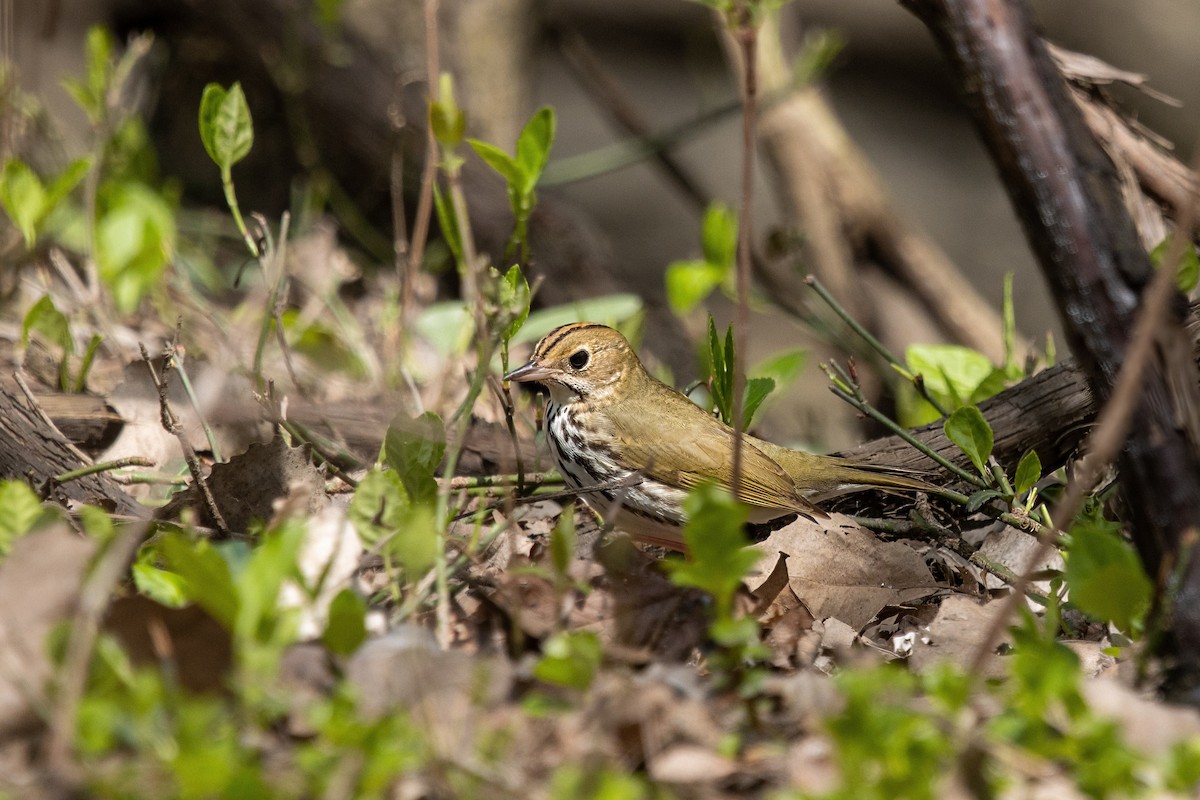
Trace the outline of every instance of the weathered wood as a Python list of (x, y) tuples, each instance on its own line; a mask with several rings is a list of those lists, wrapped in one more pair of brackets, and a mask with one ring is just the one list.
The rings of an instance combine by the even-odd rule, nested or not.
[[(40, 413), (0, 385), (0, 478), (30, 479), (36, 484), (43, 484), (58, 475), (81, 468), (84, 464), (64, 436), (44, 421)], [(147, 511), (125, 492), (124, 488), (103, 473), (84, 477), (55, 487), (54, 493), (80, 502), (98, 505), (117, 514), (141, 517), (147, 516)]]
[[(1026, 4), (1018, 0), (900, 0), (930, 28), (965, 93), (968, 106), (997, 167), (1059, 307), (1067, 339), (1094, 392), (1102, 401), (1110, 396), (1126, 357), (1141, 297), (1153, 268), (1123, 201), (1116, 168), (1088, 128), (1034, 23)], [(1197, 409), (1197, 372), (1185, 353), (1181, 302), (1177, 319), (1162, 320), (1157, 350), (1143, 372), (1141, 399), (1130, 420), (1128, 438), (1118, 465), (1133, 538), (1147, 570), (1170, 597), (1172, 615), (1161, 651), (1179, 671), (1177, 690), (1200, 702), (1200, 586), (1200, 554), (1189, 543), (1200, 528), (1200, 460), (1189, 425)]]
[[(979, 404), (995, 435), (994, 453), (1002, 465), (1013, 467), (1026, 451), (1035, 449), (1045, 468), (1052, 469), (1065, 464), (1085, 434), (1098, 409), (1084, 374), (1073, 362), (1065, 362), (1043, 371)], [(923, 471), (938, 471), (937, 465), (898, 436), (887, 436), (866, 442), (840, 454), (856, 460)], [(961, 451), (946, 438), (939, 420), (913, 431), (916, 438), (947, 459), (969, 467), (969, 463)]]

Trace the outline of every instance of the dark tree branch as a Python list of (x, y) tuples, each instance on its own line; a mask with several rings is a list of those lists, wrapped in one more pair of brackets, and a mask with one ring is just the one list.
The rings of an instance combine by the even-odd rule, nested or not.
[[(928, 26), (951, 65), (1058, 304), (1067, 338), (1098, 399), (1107, 401), (1125, 358), (1140, 297), (1152, 267), (1122, 200), (1116, 170), (1087, 127), (1021, 0), (900, 0)], [(1200, 461), (1184, 421), (1194, 418), (1197, 377), (1193, 363), (1179, 360), (1183, 304), (1177, 304), (1171, 319), (1161, 321), (1158, 352), (1146, 368), (1141, 397), (1119, 465), (1134, 541), (1150, 574), (1157, 577), (1160, 590), (1174, 591), (1168, 602), (1174, 611), (1161, 650), (1177, 669), (1175, 691), (1195, 692), (1200, 682), (1200, 561), (1192, 557), (1188, 543), (1200, 528)]]

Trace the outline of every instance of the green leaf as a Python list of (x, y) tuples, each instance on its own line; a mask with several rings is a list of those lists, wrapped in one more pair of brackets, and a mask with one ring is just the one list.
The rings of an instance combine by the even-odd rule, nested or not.
[(764, 401), (775, 389), (775, 382), (772, 378), (760, 377), (749, 378), (746, 384), (743, 408), (743, 429), (749, 429), (754, 416)]
[(383, 537), (392, 533), (401, 525), (411, 504), (410, 498), (396, 470), (375, 468), (369, 471), (359, 483), (351, 499), (349, 517), (360, 537), (368, 547), (374, 547)]
[(698, 260), (684, 260), (671, 263), (666, 269), (665, 282), (668, 301), (673, 311), (680, 316), (688, 314), (704, 301), (725, 279), (727, 272), (725, 267)]
[(228, 170), (248, 154), (253, 144), (253, 124), (249, 108), (240, 84), (236, 82), (228, 90), (216, 83), (206, 85), (202, 95), (199, 114), (199, 127), (201, 139), (210, 157), (223, 171)]
[(173, 608), (178, 608), (186, 605), (188, 601), (186, 581), (179, 574), (158, 568), (147, 562), (134, 563), (131, 571), (134, 579), (134, 585), (140, 593), (162, 605)]
[(2, 480), (0, 484), (0, 509), (4, 509), (0, 516), (0, 556), (6, 556), (15, 540), (33, 530), (36, 525), (45, 518), (46, 513), (40, 500), (34, 491), (22, 481), (14, 480)]
[(589, 687), (600, 665), (603, 653), (600, 641), (596, 634), (587, 631), (557, 632), (543, 643), (543, 656), (534, 666), (533, 673), (536, 678), (545, 682), (564, 687), (583, 690)]
[(524, 181), (521, 169), (512, 157), (500, 148), (486, 142), (475, 139), (468, 139), (467, 142), (477, 155), (505, 180), (511, 186), (518, 186)]
[(733, 596), (748, 570), (758, 562), (759, 554), (748, 546), (743, 527), (748, 515), (748, 508), (734, 500), (728, 491), (706, 482), (690, 492), (685, 501), (685, 510), (689, 518), (683, 534), (688, 548), (688, 559), (662, 562), (676, 585), (698, 588), (713, 595), (718, 611), (718, 619), (727, 616), (732, 607)]
[(568, 503), (564, 507), (550, 537), (550, 552), (552, 565), (556, 574), (561, 577), (566, 577), (571, 563), (574, 558), (576, 542), (576, 534), (574, 518), (574, 503)]
[(439, 416), (431, 411), (414, 418), (403, 413), (397, 414), (389, 424), (383, 444), (383, 451), (386, 462), (397, 472), (410, 498), (418, 502), (431, 500), (437, 495), (437, 485), (434, 479), (434, 472), (440, 464), (446, 447), (446, 436), (444, 426)]
[(1132, 547), (1122, 538), (1111, 530), (1111, 523), (1082, 519), (1070, 528), (1071, 541), (1066, 560), (1066, 578), (1071, 603), (1088, 615), (1103, 621), (1111, 622), (1124, 632), (1132, 632), (1133, 626), (1149, 608), (1153, 587)]
[(247, 563), (237, 574), (234, 580), (239, 601), (236, 615), (235, 636), (239, 641), (268, 641), (272, 632), (265, 623), (275, 616), (281, 587), (285, 579), (298, 576), (297, 560), (307, 532), (305, 521), (291, 518), (276, 528), (266, 532)]
[(626, 293), (608, 295), (551, 307), (530, 313), (524, 325), (512, 339), (512, 343), (535, 342), (556, 327), (580, 320), (587, 320), (616, 327), (621, 323), (633, 318), (643, 310), (645, 304), (638, 295)]
[(553, 109), (549, 107), (542, 107), (535, 113), (524, 127), (516, 142), (516, 160), (521, 176), (517, 188), (521, 195), (529, 195), (533, 190), (547, 163), (556, 133), (556, 122)]
[(780, 353), (761, 362), (750, 371), (756, 376), (771, 378), (775, 381), (777, 389), (782, 390), (796, 381), (802, 372), (809, 356), (806, 350), (795, 349)]
[(1029, 450), (1023, 455), (1018, 464), (1015, 475), (1014, 490), (1018, 495), (1023, 494), (1031, 489), (1042, 477), (1042, 466), (1039, 457), (1035, 450)]
[(350, 503), (350, 518), (360, 536), (367, 545), (381, 550), (385, 556), (396, 558), (409, 573), (423, 573), (435, 562), (440, 548), (440, 540), (432, 503), (412, 503), (399, 475), (392, 469), (372, 469), (359, 484)]
[(26, 314), (22, 324), (21, 341), (23, 346), (28, 346), (30, 333), (36, 331), (63, 350), (66, 355), (74, 352), (74, 342), (70, 332), (69, 322), (65, 315), (56, 308), (49, 293), (37, 301)]
[(727, 272), (733, 267), (736, 257), (738, 229), (736, 216), (725, 204), (713, 203), (706, 211), (701, 230), (702, 244), (702, 251), (707, 262), (715, 266), (722, 267)]
[[(447, 358), (465, 352), (472, 339), (474, 327), (470, 312), (460, 300), (452, 300), (432, 304), (421, 311), (416, 321), (416, 327), (422, 338), (431, 344), (440, 355)], [(519, 340), (525, 338), (518, 335)]]
[(329, 606), (328, 621), (321, 639), (325, 646), (336, 655), (348, 656), (355, 652), (366, 638), (367, 634), (365, 620), (367, 608), (362, 598), (351, 589), (347, 588), (339, 592)]
[[(1200, 278), (1200, 260), (1195, 247), (1189, 244), (1184, 250), (1177, 268), (1176, 281), (1177, 287), (1181, 293), (1188, 295), (1195, 289)], [(1170, 247), (1171, 237), (1169, 236), (1151, 250), (1150, 257), (1152, 264), (1156, 267), (1160, 267)]]
[(21, 232), (28, 248), (32, 248), (36, 241), (37, 225), (46, 212), (46, 192), (40, 179), (25, 163), (17, 159), (10, 159), (5, 164), (0, 176), (0, 203), (9, 217)]
[(906, 352), (906, 362), (911, 373), (921, 375), (928, 390), (940, 397), (953, 400), (956, 405), (975, 400), (978, 390), (997, 371), (987, 357), (971, 349), (957, 345), (935, 344), (931, 345), (911, 345)]
[(973, 406), (964, 406), (953, 413), (945, 422), (943, 428), (947, 437), (965, 453), (981, 474), (987, 475), (986, 463), (991, 453), (993, 445), (993, 432), (977, 407)]
[(513, 264), (505, 274), (501, 282), (501, 291), (500, 300), (502, 309), (512, 317), (510, 322), (501, 331), (502, 338), (506, 341), (511, 341), (529, 316), (531, 293), (529, 285), (519, 265)]
[(227, 562), (217, 550), (206, 541), (202, 540), (193, 543), (180, 533), (169, 533), (161, 539), (159, 548), (165, 561), (183, 581), (183, 590), (188, 599), (201, 607), (228, 630), (234, 631), (238, 617), (239, 597)]
[(448, 73), (441, 73), (439, 84), (439, 99), (430, 105), (429, 116), (431, 128), (438, 143), (446, 150), (453, 150), (462, 142), (465, 131), (466, 118), (456, 102), (452, 76)]
[(47, 188), (43, 216), (47, 215), (53, 211), (79, 183), (86, 176), (92, 165), (90, 156), (74, 160)]
[(988, 500), (1004, 497), (1003, 493), (997, 490), (988, 489), (974, 492), (968, 499), (963, 509), (970, 515), (978, 511)]

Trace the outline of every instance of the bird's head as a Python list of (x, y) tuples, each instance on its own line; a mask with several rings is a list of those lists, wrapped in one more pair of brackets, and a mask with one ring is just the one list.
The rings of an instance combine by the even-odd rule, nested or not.
[(618, 331), (597, 323), (580, 322), (562, 326), (545, 335), (537, 344), (529, 361), (506, 375), (505, 380), (542, 383), (548, 388), (555, 403), (563, 405), (582, 399), (594, 403), (611, 399), (628, 380), (637, 379), (644, 371), (638, 358), (626, 338)]

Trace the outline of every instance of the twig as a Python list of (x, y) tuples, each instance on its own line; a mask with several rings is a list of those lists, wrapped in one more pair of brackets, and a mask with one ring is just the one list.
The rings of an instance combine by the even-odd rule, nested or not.
[[(438, 160), (438, 146), (432, 127), (426, 123), (426, 151), (407, 267), (407, 272), (411, 274), (421, 268), (432, 215), (433, 185), (436, 177)], [(438, 18), (439, 0), (423, 0), (425, 31), (426, 63), (426, 80), (430, 102), (432, 102), (440, 73), (439, 60)]]
[(743, 102), (742, 135), (741, 193), (736, 260), (736, 303), (734, 332), (736, 360), (733, 380), (733, 449), (731, 469), (731, 491), (736, 498), (739, 494), (743, 456), (741, 447), (745, 428), (743, 412), (746, 377), (744, 364), (748, 353), (749, 302), (751, 265), (753, 178), (755, 147), (756, 104), (758, 91), (757, 68), (758, 27), (748, 0), (738, 0), (734, 8), (735, 19), (731, 20), (732, 33), (739, 47), (742, 61), (742, 98)]
[(217, 505), (200, 465), (196, 454), (171, 409), (168, 397), (166, 378), (169, 373), (173, 353), (179, 333), (178, 326), (175, 334), (176, 340), (168, 344), (164, 353), (164, 373), (161, 379), (155, 368), (144, 344), (138, 343), (141, 357), (147, 368), (158, 393), (159, 399), (162, 425), (167, 432), (175, 436), (180, 445), (194, 483), (199, 489), (218, 531), (224, 536), (230, 536), (230, 531)]

